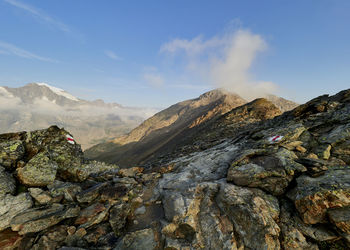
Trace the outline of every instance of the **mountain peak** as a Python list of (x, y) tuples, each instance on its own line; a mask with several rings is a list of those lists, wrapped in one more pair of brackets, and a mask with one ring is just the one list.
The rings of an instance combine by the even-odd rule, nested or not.
[(207, 92), (206, 92), (199, 96), (199, 99), (214, 99), (228, 96), (241, 99), (243, 100), (243, 98), (236, 94), (232, 92), (230, 92), (222, 88), (218, 88), (211, 90)]
[(78, 101), (80, 100), (76, 97), (70, 94), (64, 90), (50, 85), (46, 83), (42, 82), (33, 82), (35, 83), (30, 83), (25, 86), (38, 86), (45, 87), (49, 89), (56, 94), (60, 96), (62, 96), (73, 101)]

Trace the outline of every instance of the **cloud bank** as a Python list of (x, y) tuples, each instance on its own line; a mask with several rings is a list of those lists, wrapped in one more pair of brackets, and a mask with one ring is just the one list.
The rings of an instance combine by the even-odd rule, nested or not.
[(248, 100), (274, 93), (278, 90), (278, 86), (272, 82), (264, 81), (259, 81), (253, 78), (250, 71), (254, 62), (259, 54), (267, 49), (267, 44), (261, 36), (244, 29), (240, 29), (233, 32), (229, 32), (222, 35), (218, 35), (205, 40), (200, 36), (196, 37), (191, 40), (183, 39), (175, 39), (162, 45), (160, 49), (161, 53), (179, 57), (185, 64), (186, 69), (192, 73), (200, 75), (205, 79), (214, 87), (223, 88), (227, 90), (238, 94)]

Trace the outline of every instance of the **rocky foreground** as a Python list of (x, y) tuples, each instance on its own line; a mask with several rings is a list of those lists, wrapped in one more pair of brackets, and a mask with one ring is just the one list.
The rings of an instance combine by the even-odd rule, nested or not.
[(268, 106), (265, 101), (258, 101), (243, 108), (232, 111), (230, 121), (239, 122), (240, 126), (226, 124), (226, 130), (214, 124), (220, 132), (196, 138), (210, 138), (206, 146), (196, 150), (192, 149), (173, 158), (167, 157), (169, 163), (147, 168), (136, 167), (128, 169), (120, 169), (116, 166), (84, 160), (80, 146), (67, 141), (68, 131), (54, 127), (44, 130), (0, 135), (0, 249), (250, 249), (350, 249), (350, 89), (333, 96), (322, 96), (272, 119), (254, 119), (249, 123), (236, 120), (235, 115), (244, 113), (258, 116)]

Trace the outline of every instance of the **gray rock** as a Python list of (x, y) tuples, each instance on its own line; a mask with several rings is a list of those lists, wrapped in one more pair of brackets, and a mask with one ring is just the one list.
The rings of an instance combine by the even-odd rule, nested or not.
[(99, 180), (100, 181), (105, 181), (108, 179), (112, 179), (117, 173), (119, 169), (120, 168), (116, 165), (112, 164), (108, 164), (101, 162), (93, 161), (88, 162), (90, 163), (82, 164), (81, 166), (80, 173), (79, 171), (80, 179), (82, 180), (87, 178), (90, 176)]
[(280, 249), (279, 239), (280, 229), (276, 222), (279, 216), (279, 208), (278, 201), (275, 197), (266, 194), (262, 191), (258, 189), (243, 188), (230, 184), (222, 183), (217, 200), (218, 200), (218, 204), (222, 211), (224, 211), (232, 222), (236, 231), (244, 243), (245, 248), (256, 249)]
[(100, 194), (99, 192), (105, 187), (108, 186), (108, 183), (99, 183), (83, 191), (79, 192), (76, 196), (77, 199), (79, 203), (89, 203), (96, 199)]
[(25, 150), (23, 144), (23, 142), (17, 138), (16, 134), (5, 134), (0, 137), (0, 164), (8, 169), (12, 169), (16, 168), (16, 163), (24, 157)]
[(117, 250), (148, 250), (155, 249), (158, 245), (154, 236), (154, 234), (153, 230), (149, 228), (149, 229), (140, 230), (135, 232), (132, 232), (127, 234), (122, 238), (114, 249)]
[(80, 225), (80, 228), (88, 228), (103, 221), (107, 218), (109, 210), (111, 207), (111, 205), (107, 203), (105, 204), (98, 203), (94, 203), (88, 207), (84, 208), (79, 215), (75, 222), (76, 225)]
[(21, 183), (30, 186), (45, 186), (50, 184), (54, 182), (56, 175), (58, 167), (56, 163), (50, 159), (48, 152), (41, 152), (36, 155), (23, 167), (17, 169), (17, 176)]
[(35, 208), (30, 209), (15, 216), (11, 221), (11, 227), (13, 231), (18, 231), (21, 235), (33, 232), (38, 232), (57, 224), (64, 219), (76, 217), (79, 215), (80, 208), (76, 206), (66, 205), (66, 206), (59, 204), (54, 204), (51, 206), (47, 206)]
[(342, 160), (348, 165), (350, 165), (350, 140), (348, 140), (344, 142), (339, 144), (334, 148), (332, 150), (332, 156), (336, 157)]
[(350, 237), (350, 206), (347, 207), (339, 208), (332, 209), (328, 211), (328, 214), (331, 221), (334, 224), (343, 232), (349, 235)]
[(162, 201), (165, 215), (165, 217), (168, 221), (172, 221), (175, 215), (180, 215), (185, 214), (186, 210), (186, 208), (184, 198), (181, 194), (177, 193), (168, 192), (164, 192)]
[(142, 206), (138, 208), (134, 211), (135, 215), (142, 215), (146, 213), (146, 209), (145, 206)]
[(295, 189), (291, 191), (288, 195), (294, 202), (296, 207), (299, 212), (301, 217), (306, 224), (313, 224), (327, 222), (327, 211), (332, 208), (338, 208), (350, 206), (350, 167), (342, 167), (338, 168), (332, 167), (324, 175), (314, 178), (303, 175), (297, 178), (297, 185)]
[(39, 188), (29, 188), (28, 190), (31, 196), (40, 204), (47, 204), (51, 202), (52, 198), (48, 193), (48, 192), (43, 190)]
[(326, 161), (317, 159), (307, 158), (299, 158), (301, 159), (296, 159), (297, 162), (303, 165), (307, 168), (307, 174), (311, 176), (312, 177), (316, 177), (324, 174), (328, 169), (328, 164)]
[(68, 182), (64, 182), (56, 181), (54, 183), (48, 186), (49, 190), (50, 193), (52, 197), (57, 197), (63, 195), (65, 200), (69, 201), (73, 201), (76, 199), (76, 195), (80, 192), (82, 191), (82, 189), (79, 185)]
[(22, 193), (16, 196), (9, 195), (1, 196), (0, 197), (0, 231), (1, 231), (9, 227), (11, 221), (14, 217), (32, 207), (33, 203), (31, 198), (29, 194), (27, 193)]
[(266, 155), (269, 152), (253, 154), (251, 150), (246, 151), (240, 155), (238, 160), (234, 161), (231, 168), (229, 170), (227, 176), (227, 181), (230, 181), (239, 186), (257, 187), (275, 195), (282, 195), (296, 173), (306, 171), (306, 168), (293, 160), (297, 158), (295, 154), (285, 149), (282, 148), (275, 153), (270, 153)]
[(279, 225), (281, 229), (282, 238), (281, 242), (281, 246), (285, 249), (291, 250), (298, 249), (303, 249), (318, 250), (317, 246), (307, 241), (307, 239), (304, 235), (301, 230), (299, 230), (298, 224), (295, 219), (297, 218), (294, 214), (296, 213), (291, 205), (284, 200), (282, 202)]
[(346, 125), (341, 125), (336, 127), (331, 131), (329, 133), (325, 134), (320, 137), (320, 141), (323, 143), (327, 143), (333, 146), (337, 144), (345, 141), (350, 139), (350, 124), (344, 124)]
[(67, 236), (67, 226), (63, 225), (59, 225), (61, 226), (55, 226), (46, 231), (45, 232), (35, 243), (31, 249), (32, 250), (53, 249), (58, 249), (61, 245), (62, 247), (63, 243)]
[(5, 169), (4, 168), (0, 166), (0, 195), (11, 194), (13, 195), (15, 193), (16, 189), (15, 181), (11, 174), (7, 173)]

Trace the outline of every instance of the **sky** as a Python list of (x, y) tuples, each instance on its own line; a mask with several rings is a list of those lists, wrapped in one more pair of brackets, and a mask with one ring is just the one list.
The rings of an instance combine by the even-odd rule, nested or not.
[(196, 97), (205, 92), (217, 88), (225, 88), (240, 95), (248, 100), (270, 93), (302, 103), (322, 94), (334, 94), (341, 90), (350, 88), (350, 1), (346, 0), (229, 0), (208, 1), (204, 0), (151, 1), (77, 0), (59, 0), (54, 1), (38, 0), (0, 0), (0, 86), (19, 87), (31, 82), (44, 82), (63, 89), (82, 99), (102, 99), (108, 102), (116, 102), (126, 106), (151, 107), (167, 107), (177, 102)]

